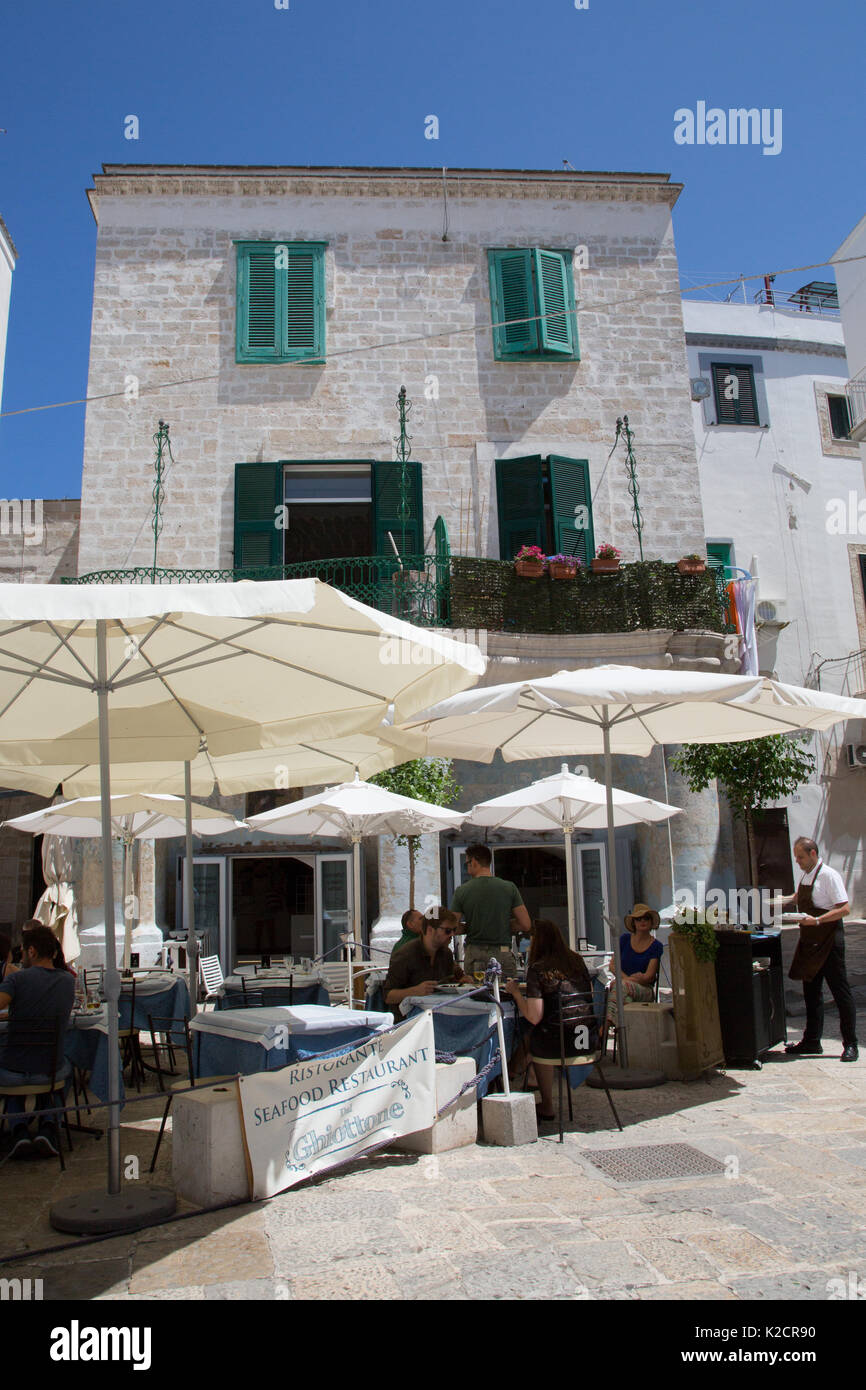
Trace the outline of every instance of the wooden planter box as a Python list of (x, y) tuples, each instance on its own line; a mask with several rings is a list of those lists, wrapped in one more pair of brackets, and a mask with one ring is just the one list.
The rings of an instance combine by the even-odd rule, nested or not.
[(591, 568), (593, 573), (612, 573), (618, 571), (621, 562), (617, 559), (604, 559), (594, 558), (591, 562)]
[(690, 940), (672, 930), (668, 940), (676, 1033), (679, 1062), (685, 1079), (690, 1079), (713, 1067), (725, 1065), (720, 1025), (715, 966), (714, 962), (698, 962)]
[(703, 561), (697, 561), (684, 559), (680, 559), (677, 563), (678, 571), (682, 574), (700, 574), (706, 572), (706, 563)]
[(519, 577), (534, 578), (542, 577), (544, 573), (544, 565), (543, 561), (537, 560), (517, 560), (514, 562), (516, 572)]
[(577, 572), (576, 567), (569, 566), (561, 563), (549, 562), (548, 567), (548, 571), (551, 579), (556, 580), (572, 580), (576, 578)]

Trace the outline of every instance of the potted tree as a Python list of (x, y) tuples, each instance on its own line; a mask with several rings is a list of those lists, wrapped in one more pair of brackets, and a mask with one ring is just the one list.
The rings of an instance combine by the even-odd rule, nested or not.
[(532, 578), (542, 577), (546, 567), (546, 559), (542, 550), (537, 546), (528, 546), (524, 545), (516, 555), (514, 563), (518, 576)]
[(577, 557), (560, 553), (547, 557), (548, 574), (552, 580), (575, 579), (582, 563)]
[(611, 544), (603, 543), (596, 549), (596, 556), (592, 561), (591, 569), (595, 573), (616, 572), (620, 566), (621, 552)]
[(706, 560), (697, 553), (692, 553), (677, 561), (677, 565), (678, 571), (682, 574), (698, 574), (706, 572)]

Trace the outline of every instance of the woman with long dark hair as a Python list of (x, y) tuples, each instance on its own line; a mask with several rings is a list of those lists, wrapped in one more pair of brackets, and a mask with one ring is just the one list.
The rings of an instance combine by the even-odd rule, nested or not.
[[(532, 1027), (524, 1046), (529, 1058), (539, 1064), (534, 1067), (542, 1100), (537, 1112), (539, 1121), (553, 1120), (553, 1065), (562, 1059), (561, 1047), (564, 1033), (565, 1054), (564, 1061), (567, 1066), (595, 1048), (598, 1035), (598, 1025), (593, 1010), (592, 983), (582, 957), (567, 946), (557, 925), (549, 919), (539, 919), (533, 922), (525, 997), (516, 981), (510, 980), (505, 985), (521, 1015)], [(565, 1021), (562, 1034), (560, 1027), (560, 1010)]]
[(13, 960), (13, 950), (11, 937), (3, 931), (0, 935), (0, 982), (4, 979), (7, 974), (13, 973), (20, 968)]

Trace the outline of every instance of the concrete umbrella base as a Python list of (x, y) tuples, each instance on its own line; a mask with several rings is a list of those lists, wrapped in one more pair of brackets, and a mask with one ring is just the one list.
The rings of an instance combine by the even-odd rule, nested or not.
[(68, 1233), (95, 1235), (130, 1231), (159, 1223), (171, 1217), (176, 1209), (176, 1196), (169, 1189), (141, 1186), (128, 1186), (119, 1193), (111, 1194), (101, 1191), (81, 1193), (61, 1200), (51, 1207), (49, 1217), (51, 1224), (56, 1230)]

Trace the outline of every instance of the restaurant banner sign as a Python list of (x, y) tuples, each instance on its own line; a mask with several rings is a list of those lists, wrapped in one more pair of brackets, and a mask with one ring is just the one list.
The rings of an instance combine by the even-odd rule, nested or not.
[(432, 1013), (427, 1011), (387, 1034), (378, 1035), (340, 1055), (306, 1060), (276, 1071), (240, 1077), (239, 1091), (251, 1197), (266, 1198), (397, 1138), (430, 1127), (436, 1116), (435, 1050)]

